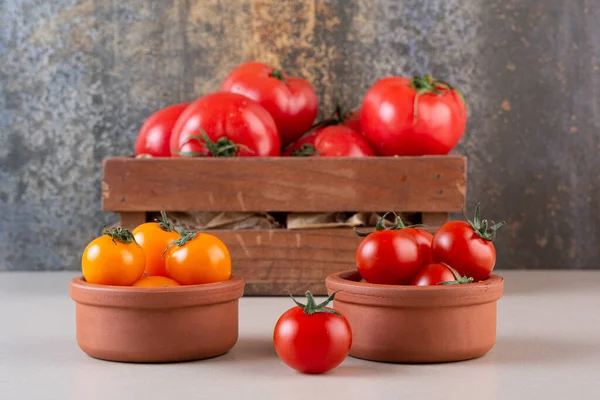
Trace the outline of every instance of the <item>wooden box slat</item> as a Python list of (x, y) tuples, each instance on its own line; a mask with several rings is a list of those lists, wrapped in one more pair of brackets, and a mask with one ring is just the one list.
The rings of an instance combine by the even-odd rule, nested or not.
[[(213, 159), (149, 159), (113, 158), (105, 160), (102, 183), (102, 205), (104, 210), (121, 213), (121, 226), (133, 228), (147, 219), (147, 213), (161, 210), (183, 212), (223, 211), (284, 212), (328, 212), (332, 211), (369, 212), (395, 211), (420, 213), (422, 222), (433, 229), (448, 220), (449, 212), (461, 211), (465, 200), (466, 174), (466, 158), (459, 156), (434, 157), (362, 158), (253, 158)], [(360, 240), (350, 228), (297, 230), (210, 230), (226, 243), (231, 253), (234, 273), (247, 279), (246, 295), (285, 295), (288, 291), (298, 296), (310, 289), (315, 295), (326, 295), (325, 277), (334, 272), (355, 268), (355, 252)]]
[(158, 159), (110, 158), (105, 160), (102, 184), (102, 205), (104, 210), (120, 212), (140, 212), (160, 210), (190, 212), (196, 211), (315, 212), (344, 211), (380, 211), (391, 210), (413, 212), (447, 212), (460, 211), (465, 201), (466, 175), (466, 159), (461, 156), (433, 156), (429, 157), (320, 158), (296, 158)]
[(293, 294), (303, 294), (307, 290), (320, 295), (327, 294), (323, 277), (338, 271), (354, 268), (356, 248), (360, 240), (351, 229), (339, 229), (289, 230), (241, 230), (237, 231), (225, 230), (209, 231), (223, 240), (231, 252), (233, 263), (233, 273), (244, 277), (248, 283), (244, 292), (248, 295), (283, 295), (289, 291)]

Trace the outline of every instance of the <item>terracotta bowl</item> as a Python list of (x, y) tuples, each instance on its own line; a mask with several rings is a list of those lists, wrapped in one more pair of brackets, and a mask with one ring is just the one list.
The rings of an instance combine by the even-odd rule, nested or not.
[(79, 347), (90, 356), (106, 360), (128, 362), (171, 362), (204, 359), (227, 353), (235, 344), (238, 337), (238, 299), (243, 295), (244, 279), (233, 276), (228, 281), (210, 284), (163, 288), (140, 288), (96, 285), (87, 283), (81, 276), (70, 282), (70, 294), (76, 305), (76, 334)]
[(496, 304), (503, 292), (503, 278), (493, 275), (483, 281), (475, 283), (449, 286), (402, 286), (370, 284), (363, 281), (357, 271), (351, 270), (330, 275), (326, 280), (328, 292), (340, 291), (334, 300), (334, 308), (347, 318), (352, 328), (353, 340), (350, 356), (374, 361), (408, 363), (450, 362), (474, 358), (484, 355), (493, 347), (496, 337)]

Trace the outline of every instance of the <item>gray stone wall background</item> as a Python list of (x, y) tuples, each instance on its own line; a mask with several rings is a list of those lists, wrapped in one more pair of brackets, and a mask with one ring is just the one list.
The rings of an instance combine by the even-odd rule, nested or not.
[(100, 211), (100, 167), (104, 157), (130, 154), (140, 125), (155, 109), (216, 90), (227, 72), (241, 62), (257, 59), (310, 78), (319, 92), (322, 111), (329, 112), (337, 101), (347, 107), (358, 106), (364, 92), (377, 78), (392, 74), (432, 73), (459, 86), (465, 94), (470, 110), (468, 130), (456, 152), (469, 156), (469, 204), (481, 200), (487, 217), (507, 220), (509, 229), (498, 236), (499, 268), (598, 268), (600, 255), (600, 137), (600, 2), (593, 0), (379, 0), (270, 1), (266, 0), (163, 0), (159, 1), (59, 0), (50, 1), (0, 0), (0, 270), (78, 269), (81, 251), (102, 225), (116, 221), (117, 217)]

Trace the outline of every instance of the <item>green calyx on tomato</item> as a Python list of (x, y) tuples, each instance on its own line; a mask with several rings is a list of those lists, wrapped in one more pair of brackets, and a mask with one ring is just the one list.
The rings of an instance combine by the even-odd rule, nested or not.
[(455, 278), (455, 281), (445, 281), (437, 283), (440, 285), (448, 285), (465, 284), (473, 282), (473, 278), (472, 277), (462, 276), (453, 268), (447, 264), (442, 262), (441, 264), (445, 266), (451, 271)]
[(290, 296), (297, 306), (304, 310), (304, 313), (309, 315), (317, 313), (328, 313), (337, 315), (342, 316), (338, 312), (332, 309), (326, 307), (330, 302), (334, 300), (337, 291), (330, 296), (323, 302), (317, 305), (311, 292), (308, 290), (305, 294), (307, 299), (307, 304), (305, 305), (299, 302), (290, 294)]
[(299, 157), (309, 157), (314, 155), (318, 155), (318, 152), (313, 144), (309, 143), (304, 143), (300, 148), (293, 151), (292, 152), (292, 156)]
[(164, 255), (172, 245), (175, 245), (179, 247), (183, 246), (189, 241), (190, 241), (196, 237), (197, 233), (192, 231), (188, 232), (179, 227), (175, 227), (174, 229), (180, 236), (180, 238), (172, 241), (168, 243), (163, 253)]
[[(414, 225), (406, 226), (399, 215), (392, 211), (388, 211), (379, 219), (375, 227), (375, 231), (390, 230), (400, 230), (406, 228), (410, 228), (417, 227), (423, 225)], [(386, 218), (389, 214), (393, 215), (395, 219), (395, 225), (386, 228), (385, 224)], [(358, 232), (354, 227), (354, 232), (357, 236), (362, 237), (368, 236), (371, 232)]]
[(504, 221), (497, 223), (493, 221), (488, 221), (480, 218), (480, 203), (478, 203), (475, 208), (473, 220), (468, 219), (465, 212), (465, 218), (474, 230), (479, 237), (485, 240), (490, 242), (495, 240), (497, 230), (507, 224)]
[[(193, 135), (189, 136), (182, 146), (188, 142), (194, 140), (201, 144), (213, 157), (234, 157), (237, 155), (238, 149), (242, 147), (247, 150), (250, 150), (246, 146), (235, 143), (226, 137), (224, 136), (219, 138), (216, 142), (210, 139), (206, 133), (202, 128), (199, 128), (201, 135)], [(201, 152), (179, 152), (176, 154), (186, 157), (204, 157), (208, 155)]]
[(116, 227), (109, 229), (104, 226), (103, 233), (108, 236), (112, 239), (113, 243), (117, 244), (116, 242), (118, 241), (126, 244), (131, 243), (136, 241), (131, 230), (124, 228), (120, 227)]
[(283, 71), (277, 69), (273, 69), (271, 72), (270, 76), (281, 81), (282, 82), (286, 83), (287, 81), (283, 72)]
[(421, 95), (428, 93), (432, 93), (439, 96), (448, 90), (454, 91), (460, 98), (463, 104), (466, 105), (464, 98), (461, 92), (447, 83), (436, 79), (430, 75), (426, 75), (422, 76), (414, 76), (411, 80), (410, 87), (417, 91), (414, 99), (413, 108), (414, 111), (413, 124), (418, 120), (418, 101)]
[(163, 231), (170, 232), (174, 231), (175, 229), (174, 225), (170, 222), (167, 216), (165, 211), (160, 211), (161, 217), (161, 219), (156, 221), (157, 222), (159, 226)]

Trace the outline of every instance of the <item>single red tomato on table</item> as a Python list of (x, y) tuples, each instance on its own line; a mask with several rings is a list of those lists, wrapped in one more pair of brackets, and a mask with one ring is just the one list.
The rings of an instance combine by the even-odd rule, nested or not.
[(459, 274), (471, 277), (476, 281), (484, 280), (491, 274), (496, 262), (496, 251), (493, 243), (497, 230), (505, 224), (504, 222), (497, 223), (480, 219), (480, 204), (476, 205), (473, 220), (461, 221), (452, 221), (445, 224), (435, 233), (432, 244), (432, 253), (433, 261), (437, 263), (442, 262), (453, 267)]
[(413, 280), (412, 285), (419, 286), (429, 286), (441, 284), (445, 285), (464, 284), (473, 282), (473, 278), (464, 276), (461, 277), (456, 270), (445, 264), (441, 263), (431, 263), (433, 264), (428, 264), (421, 268)]
[(242, 95), (233, 93), (220, 92), (204, 96), (191, 103), (181, 115), (174, 126), (170, 142), (171, 154), (176, 157), (186, 156), (241, 157), (264, 156), (278, 156), (280, 152), (280, 140), (275, 122), (271, 116), (264, 108), (254, 101)]
[(306, 291), (307, 302), (306, 306), (293, 299), (297, 306), (290, 309), (281, 316), (275, 326), (273, 339), (276, 352), (283, 362), (292, 368), (304, 373), (315, 374), (326, 372), (335, 368), (348, 356), (352, 342), (351, 328), (345, 317), (327, 306), (334, 299), (336, 292), (322, 303), (317, 305), (312, 294)]
[(448, 84), (427, 75), (423, 77), (418, 76), (411, 79), (402, 77), (387, 77), (376, 82), (366, 93), (361, 108), (361, 125), (365, 136), (380, 155), (395, 156), (441, 155), (448, 154), (458, 143), (464, 133), (467, 119), (467, 109), (460, 92)]
[(310, 129), (317, 115), (318, 109), (318, 99), (314, 89), (307, 79), (296, 77), (290, 77), (282, 71), (258, 62), (250, 62), (241, 65), (234, 69), (225, 79), (221, 87), (221, 91), (241, 94), (254, 100), (266, 109), (272, 116), (277, 126), (281, 139), (281, 143), (284, 147), (297, 139)]
[[(364, 237), (356, 250), (356, 263), (358, 272), (365, 281), (376, 284), (407, 285), (411, 283), (418, 270), (423, 264), (423, 258), (420, 244), (411, 233), (406, 232), (406, 228), (399, 228), (401, 220), (394, 212), (388, 212), (380, 219), (376, 226), (376, 231), (366, 234), (356, 232), (357, 234)], [(390, 213), (396, 216), (397, 225), (390, 228), (385, 228), (385, 217)]]
[(375, 156), (375, 153), (364, 137), (355, 131), (347, 127), (339, 125), (334, 125), (317, 130), (302, 138), (284, 150), (283, 155), (292, 156), (321, 156), (325, 157), (329, 156), (338, 157), (362, 157)]
[(136, 139), (135, 146), (135, 155), (150, 155), (154, 157), (171, 157), (170, 144), (170, 140), (173, 128), (177, 120), (181, 114), (187, 107), (190, 103), (183, 103), (169, 106), (158, 111), (153, 114), (145, 121), (140, 130)]

